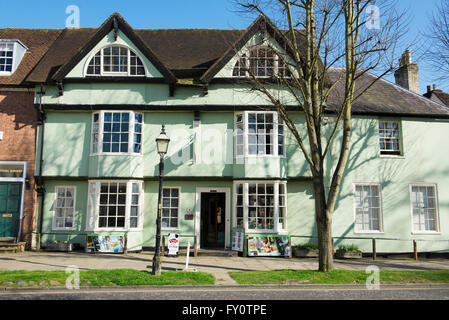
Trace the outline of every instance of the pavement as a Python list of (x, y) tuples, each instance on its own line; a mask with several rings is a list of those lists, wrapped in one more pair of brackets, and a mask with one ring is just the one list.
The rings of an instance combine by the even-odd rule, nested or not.
[[(94, 269), (115, 269), (128, 268), (140, 270), (151, 270), (153, 254), (148, 252), (121, 254), (91, 254), (80, 252), (63, 253), (59, 252), (34, 252), (29, 251), (21, 253), (0, 254), (0, 270), (64, 270), (69, 266), (75, 266), (81, 270)], [(238, 284), (228, 275), (229, 271), (261, 271), (286, 269), (295, 270), (318, 270), (318, 261), (314, 258), (287, 258), (271, 257), (205, 256), (201, 255), (197, 257), (189, 257), (188, 269), (211, 273), (216, 277), (216, 285), (230, 286)], [(376, 266), (381, 270), (449, 270), (449, 259), (429, 259), (421, 258), (417, 261), (408, 258), (394, 259), (378, 257), (375, 261), (370, 258), (339, 260), (335, 259), (335, 269), (354, 270), (365, 270), (369, 266)], [(176, 257), (164, 257), (162, 264), (162, 270), (183, 270), (186, 266), (186, 255)]]

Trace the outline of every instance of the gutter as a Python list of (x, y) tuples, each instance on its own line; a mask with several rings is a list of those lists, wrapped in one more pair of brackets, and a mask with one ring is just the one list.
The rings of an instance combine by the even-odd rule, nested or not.
[(40, 205), (38, 221), (39, 221), (38, 231), (37, 238), (36, 251), (40, 251), (41, 245), (41, 240), (43, 223), (44, 209), (45, 192), (46, 192), (43, 181), (42, 169), (43, 167), (44, 133), (46, 115), (43, 109), (42, 102), (42, 97), (45, 93), (41, 83), (40, 87), (40, 91), (38, 92), (39, 96), (38, 115), (38, 122), (40, 122), (41, 128), (40, 137), (41, 135), (40, 144), (40, 149), (39, 170), (39, 174), (37, 178), (37, 191), (40, 196)]

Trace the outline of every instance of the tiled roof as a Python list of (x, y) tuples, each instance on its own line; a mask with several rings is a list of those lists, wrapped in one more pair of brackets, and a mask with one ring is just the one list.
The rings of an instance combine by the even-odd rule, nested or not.
[[(431, 117), (440, 117), (449, 118), (449, 108), (443, 105), (401, 87), (384, 79), (379, 79), (353, 103), (352, 110), (354, 114), (385, 115)], [(341, 106), (344, 89), (344, 77), (335, 88), (329, 97), (328, 102), (328, 109), (332, 111), (338, 110)], [(355, 92), (355, 97), (371, 84), (377, 77), (369, 73), (365, 73), (357, 82)], [(332, 81), (336, 81), (345, 70), (341, 68), (330, 68), (329, 75)]]
[(426, 93), (423, 95), (426, 97), (433, 100), (435, 95), (436, 98), (438, 98), (435, 100), (440, 101), (447, 106), (449, 106), (449, 94), (441, 90), (437, 89)]
[(11, 76), (0, 76), (0, 85), (7, 85), (14, 86), (23, 84), (23, 82), (47, 51), (48, 49), (63, 31), (60, 29), (21, 29), (10, 28), (6, 29), (0, 29), (0, 39), (19, 39), (28, 49), (17, 69)]

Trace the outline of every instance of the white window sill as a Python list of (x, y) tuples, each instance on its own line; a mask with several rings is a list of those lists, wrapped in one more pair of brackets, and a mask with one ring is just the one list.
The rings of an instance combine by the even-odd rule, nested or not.
[(443, 234), (439, 231), (412, 231), (411, 234), (414, 235), (440, 235)]
[(112, 229), (104, 229), (104, 228), (102, 229), (86, 230), (87, 232), (98, 233), (116, 233), (135, 232), (140, 232), (144, 230), (140, 228), (137, 229), (135, 228), (123, 229), (116, 229), (118, 228)]
[(130, 156), (143, 157), (143, 154), (139, 153), (98, 153), (94, 154), (90, 154), (91, 157), (98, 156)]
[(52, 228), (52, 231), (76, 231), (76, 229), (74, 228)]
[(405, 156), (403, 155), (389, 155), (379, 154), (379, 157), (382, 158), (398, 159), (405, 159)]
[(384, 231), (372, 230), (356, 231), (354, 229), (354, 234), (385, 234), (385, 232)]

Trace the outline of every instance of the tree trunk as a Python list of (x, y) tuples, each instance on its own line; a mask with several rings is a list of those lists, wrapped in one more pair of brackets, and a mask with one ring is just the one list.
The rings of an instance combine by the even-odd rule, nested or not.
[(326, 205), (325, 190), (322, 177), (318, 177), (314, 179), (315, 208), (315, 212), (318, 236), (319, 258), (319, 271), (326, 272), (330, 271), (334, 269), (333, 256), (334, 258), (332, 232), (332, 221), (331, 214), (328, 210)]

